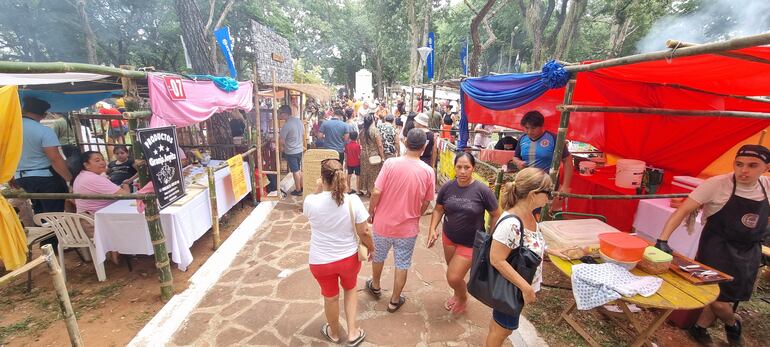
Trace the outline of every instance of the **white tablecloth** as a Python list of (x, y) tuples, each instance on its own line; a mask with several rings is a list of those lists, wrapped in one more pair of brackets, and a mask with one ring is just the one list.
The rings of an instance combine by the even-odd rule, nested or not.
[[(94, 238), (97, 254), (97, 263), (105, 262), (107, 251), (116, 251), (122, 254), (143, 254), (150, 255), (154, 254), (149, 232), (144, 215), (137, 212), (134, 200), (119, 200), (97, 212), (95, 216), (95, 233)], [(179, 270), (185, 271), (193, 259), (190, 249), (193, 243), (212, 227), (209, 196), (207, 187), (182, 206), (171, 205), (161, 211), (160, 216), (161, 223), (166, 239), (167, 251), (171, 253), (171, 260), (178, 265)], [(218, 213), (220, 217), (244, 197), (234, 197), (231, 187), (229, 169), (225, 168), (215, 173), (215, 188), (217, 196)], [(248, 165), (244, 165), (247, 184), (247, 196), (251, 189)], [(208, 178), (204, 176), (199, 182), (206, 182)]]
[[(663, 229), (666, 222), (676, 209), (669, 206), (670, 199), (647, 199), (640, 201), (638, 207), (633, 225), (639, 236), (653, 242), (658, 238)], [(694, 226), (694, 231), (692, 235), (688, 234), (687, 229), (684, 225), (680, 225), (673, 233), (668, 241), (669, 246), (677, 252), (690, 258), (694, 258), (696, 254), (703, 225), (701, 221), (702, 213), (696, 218), (696, 223)]]

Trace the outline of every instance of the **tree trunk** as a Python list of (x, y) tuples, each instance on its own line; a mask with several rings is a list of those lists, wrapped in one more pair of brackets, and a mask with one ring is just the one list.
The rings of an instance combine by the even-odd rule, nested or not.
[(561, 31), (560, 30), (555, 50), (554, 48), (553, 58), (559, 60), (567, 53), (573, 40), (577, 33), (577, 29), (581, 17), (585, 11), (587, 6), (587, 0), (572, 0), (568, 11), (566, 15), (565, 21)]
[[(424, 17), (423, 28), (421, 38), (422, 36), (420, 47), (424, 47), (427, 46), (428, 40), (428, 36), (431, 18), (432, 10), (432, 0), (426, 0), (425, 7), (421, 17)], [(419, 62), (419, 75), (415, 78), (422, 84), (424, 76), (424, 69), (425, 67), (422, 59), (420, 57)], [(418, 56), (419, 59), (419, 53)]]
[(182, 33), (188, 52), (194, 72), (200, 74), (214, 74), (215, 70), (214, 63), (211, 59), (209, 42), (206, 38), (206, 34), (204, 31), (204, 22), (195, 0), (174, 0), (174, 2)]
[(628, 17), (627, 9), (635, 4), (638, 0), (616, 0), (610, 29), (610, 47), (606, 58), (612, 58), (619, 55), (631, 26), (631, 18)]
[(415, 9), (415, 0), (408, 0), (407, 5), (407, 14), (411, 36), (410, 39), (410, 51), (409, 84), (414, 86), (416, 79), (419, 60), (419, 55), (417, 51), (419, 40), (419, 31)]
[(81, 25), (83, 26), (83, 30), (88, 63), (96, 65), (97, 64), (96, 47), (96, 39), (94, 34), (91, 28), (85, 8), (86, 6), (86, 0), (77, 0), (76, 5), (79, 17), (81, 21)]
[[(482, 51), (481, 41), (479, 35), (479, 26), (496, 1), (497, 0), (488, 0), (485, 4), (472, 20), (471, 23), (472, 52), (469, 61), (469, 70), (470, 76), (478, 76), (479, 62)], [(532, 1), (537, 2), (539, 1)]]
[(543, 18), (541, 13), (543, 8), (541, 0), (531, 0), (527, 1), (523, 0), (519, 0), (519, 4), (524, 18), (528, 36), (532, 42), (532, 49), (530, 63), (534, 66), (540, 66), (543, 54), (543, 30), (540, 29), (543, 27)]
[(379, 54), (374, 54), (375, 77), (376, 88), (375, 91), (375, 97), (382, 97), (385, 95), (381, 92), (384, 90), (382, 74), (383, 74), (382, 70), (383, 70), (382, 66), (381, 55)]

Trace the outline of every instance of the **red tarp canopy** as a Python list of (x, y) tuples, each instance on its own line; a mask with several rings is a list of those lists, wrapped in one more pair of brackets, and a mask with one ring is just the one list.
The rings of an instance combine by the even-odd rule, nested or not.
[[(605, 68), (591, 72), (578, 72), (573, 101), (574, 105), (616, 106), (700, 110), (722, 110), (770, 112), (770, 103), (723, 96), (714, 93), (748, 96), (770, 95), (770, 65), (710, 54)], [(690, 175), (697, 175), (712, 162), (736, 144), (770, 125), (770, 120), (724, 117), (702, 117), (592, 112), (572, 112), (567, 138), (588, 143), (605, 152), (627, 158), (643, 160), (650, 165)], [(495, 124), (521, 130), (519, 123), (524, 113), (538, 109), (545, 117), (545, 129), (556, 133), (559, 122), (559, 113), (555, 107), (563, 102), (564, 92), (563, 88), (549, 91), (528, 104), (512, 110), (498, 111), (487, 109), (465, 96), (465, 105), (470, 123)], [(730, 51), (770, 61), (770, 46)], [(695, 91), (677, 87), (684, 86), (704, 91)]]

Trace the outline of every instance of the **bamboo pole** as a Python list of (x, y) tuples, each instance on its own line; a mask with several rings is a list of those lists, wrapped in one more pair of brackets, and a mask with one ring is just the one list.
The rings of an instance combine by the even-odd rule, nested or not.
[(497, 174), (494, 185), (494, 193), (498, 200), (499, 201), (501, 201), (500, 193), (501, 191), (503, 177), (504, 173), (501, 169)]
[(409, 112), (414, 112), (414, 86), (412, 86), (411, 89), (410, 105)]
[[(560, 124), (558, 129), (550, 173), (551, 182), (558, 183), (559, 171), (562, 159), (562, 155), (566, 142), (566, 136), (569, 124), (570, 114), (569, 110), (561, 110), (560, 120)], [(576, 80), (571, 79), (567, 85), (563, 101), (564, 105), (569, 105), (572, 103)], [(550, 211), (552, 201), (548, 201), (550, 202), (543, 207), (541, 215), (541, 221), (546, 221), (551, 220)]]
[(737, 38), (725, 41), (705, 44), (673, 50), (660, 51), (640, 54), (606, 60), (599, 62), (587, 64), (564, 66), (565, 70), (572, 73), (592, 71), (604, 68), (631, 64), (636, 63), (668, 59), (704, 54), (714, 54), (727, 51), (770, 44), (770, 32), (761, 34)]
[(738, 118), (770, 119), (770, 113), (760, 112), (731, 111), (709, 110), (689, 110), (671, 109), (653, 108), (631, 107), (603, 106), (573, 105), (563, 104), (556, 107), (558, 111), (567, 112), (595, 112), (626, 113), (653, 114), (666, 115), (689, 116), (701, 117), (706, 116)]
[[(759, 63), (764, 64), (770, 64), (770, 60), (765, 59), (758, 57), (753, 56), (746, 54), (735, 52), (723, 52), (715, 54), (736, 59)], [(666, 40), (666, 46), (672, 49), (676, 49), (688, 47), (698, 46), (699, 44), (674, 40)]]
[(299, 117), (301, 121), (303, 130), (302, 138), (303, 140), (303, 153), (308, 150), (307, 149), (307, 139), (306, 124), (304, 112), (303, 108), (304, 102), (303, 104), (304, 93), (300, 91), (299, 96)]
[(50, 62), (40, 63), (0, 61), (0, 72), (5, 73), (60, 73), (71, 72), (90, 73), (107, 75), (119, 77), (134, 78), (146, 78), (147, 74), (144, 72), (97, 65), (79, 63), (59, 62)]
[[(436, 95), (436, 84), (432, 82), (432, 90), (431, 109), (430, 120), (431, 120), (430, 124), (433, 125), (437, 124), (432, 122), (434, 122), (435, 111), (435, 107), (437, 104), (436, 99), (435, 101)], [(442, 123), (438, 121), (438, 126), (440, 127)]]
[(8, 189), (1, 192), (0, 193), (3, 197), (8, 198), (31, 199), (48, 200), (71, 199), (98, 200), (139, 200), (147, 198), (155, 198), (155, 193), (147, 194), (87, 194), (65, 193), (28, 193), (20, 189)]
[[(277, 105), (277, 97), (273, 103), (273, 137), (275, 152), (275, 170), (280, 173), (277, 175), (276, 190), (280, 198), (281, 165), (280, 158), (280, 148), (279, 133), (277, 113), (278, 106)], [(276, 72), (274, 68), (272, 71), (272, 81), (273, 95), (276, 96)]]
[(75, 136), (78, 149), (82, 154), (83, 150), (83, 145), (84, 141), (82, 137), (82, 128), (79, 115), (76, 113), (71, 113), (71, 124), (73, 127), (73, 131), (75, 132)]
[[(258, 189), (260, 189), (260, 200), (264, 199), (261, 195), (261, 190), (263, 186), (262, 180), (263, 170), (263, 162), (262, 143), (263, 141), (261, 127), (261, 114), (259, 90), (259, 84), (258, 73), (255, 73), (254, 81), (255, 85), (255, 93), (254, 97), (255, 99), (254, 103), (256, 111), (255, 132), (254, 139), (256, 147), (256, 164), (257, 172), (254, 178), (256, 182)], [(253, 71), (257, 71), (257, 64), (253, 63)]]
[(208, 184), (209, 192), (209, 196), (211, 208), (212, 231), (213, 241), (213, 249), (216, 250), (219, 246), (221, 242), (220, 233), (218, 212), (216, 191), (215, 188), (215, 172), (213, 167), (209, 166), (207, 169)]
[(553, 192), (554, 197), (562, 197), (579, 199), (596, 200), (624, 200), (647, 199), (676, 198), (682, 198), (690, 196), (688, 193), (664, 194), (653, 194), (631, 195), (600, 195), (580, 194), (576, 194), (560, 192)]
[(0, 278), (0, 285), (7, 283), (31, 270), (38, 265), (42, 264), (46, 261), (44, 257), (39, 257), (32, 260), (15, 270), (5, 275)]
[(148, 118), (152, 116), (152, 112), (149, 110), (141, 110), (143, 111), (124, 112), (123, 114), (123, 118), (126, 119), (133, 119)]
[(165, 244), (166, 240), (162, 227), (159, 214), (159, 209), (156, 198), (144, 198), (145, 210), (145, 216), (152, 242), (156, 267), (159, 273), (159, 277), (161, 297), (162, 301), (168, 301), (174, 295), (173, 278), (170, 267), (170, 262)]
[(51, 245), (45, 245), (41, 247), (42, 253), (41, 257), (46, 263), (51, 276), (61, 312), (70, 338), (70, 342), (72, 346), (83, 346), (84, 344), (80, 334), (75, 313), (72, 307), (62, 270), (60, 267)]
[(248, 163), (249, 167), (248, 171), (250, 175), (251, 191), (251, 196), (253, 205), (256, 206), (258, 203), (257, 192), (257, 188), (255, 170), (255, 155), (252, 153), (247, 156)]
[(763, 145), (765, 137), (767, 134), (767, 130), (765, 129), (766, 130), (762, 130), (758, 144), (761, 145)]

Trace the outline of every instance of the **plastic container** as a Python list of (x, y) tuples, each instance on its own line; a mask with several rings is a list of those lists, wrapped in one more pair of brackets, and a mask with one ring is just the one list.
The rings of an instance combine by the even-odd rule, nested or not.
[(667, 272), (673, 258), (670, 254), (668, 254), (653, 246), (649, 246), (645, 249), (643, 259), (638, 263), (638, 267), (648, 273), (653, 275), (660, 274)]
[(581, 161), (579, 164), (579, 171), (580, 175), (585, 176), (591, 176), (595, 173), (597, 165), (597, 163), (592, 161)]
[(634, 189), (640, 186), (646, 167), (644, 161), (629, 159), (618, 159), (616, 166), (616, 170), (615, 185), (622, 188)]
[(601, 252), (612, 259), (623, 262), (639, 262), (643, 258), (645, 249), (649, 246), (649, 243), (638, 237), (626, 234), (626, 233), (619, 232), (617, 233), (606, 233), (598, 235)]
[(636, 261), (620, 261), (612, 258), (606, 255), (600, 250), (599, 253), (602, 260), (606, 263), (612, 263), (620, 266), (630, 271), (639, 263)]

